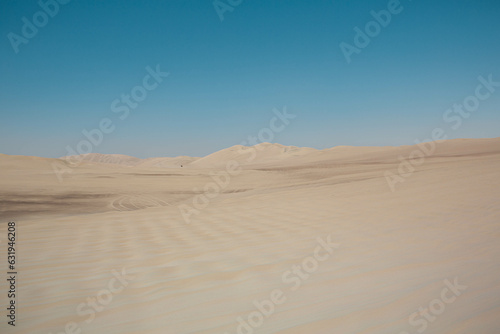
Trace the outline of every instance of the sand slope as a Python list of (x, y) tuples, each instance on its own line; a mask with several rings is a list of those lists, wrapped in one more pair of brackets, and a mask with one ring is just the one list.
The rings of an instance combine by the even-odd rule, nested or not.
[[(244, 168), (187, 224), (179, 209), (179, 205), (193, 206), (193, 200), (221, 169), (224, 161), (242, 159), (239, 147), (233, 147), (193, 161), (188, 169), (86, 162), (76, 167), (59, 183), (51, 168), (52, 159), (0, 155), (1, 212), (0, 245), (5, 245), (6, 221), (14, 219), (18, 222), (19, 292), (18, 326), (12, 331), (2, 320), (0, 332), (27, 333), (60, 333), (72, 321), (84, 333), (238, 333), (238, 316), (246, 320), (257, 309), (253, 302), (268, 299), (273, 290), (280, 289), (286, 298), (252, 333), (333, 333), (354, 334), (419, 333), (425, 317), (417, 316), (420, 326), (410, 323), (409, 317), (420, 308), (438, 307), (448, 280), (468, 287), (427, 322), (424, 333), (498, 333), (500, 304), (498, 277), (500, 266), (500, 138), (475, 140), (452, 140), (437, 144), (434, 153), (391, 192), (384, 175), (386, 171), (397, 172), (401, 156), (406, 157), (418, 148), (413, 146), (372, 148), (339, 147), (325, 150), (298, 149), (292, 154), (279, 144), (265, 145), (251, 162), (242, 160)], [(313, 255), (318, 243), (317, 238), (328, 238), (341, 245), (295, 286), (299, 275), (289, 274), (283, 281), (283, 274)], [(87, 302), (104, 295), (109, 283), (123, 267), (132, 277), (122, 291), (112, 294), (112, 300), (98, 308), (92, 320)], [(7, 291), (6, 281), (1, 280), (0, 291)], [(0, 302), (5, 306), (6, 296), (2, 292)]]
[(118, 154), (108, 154), (91, 153), (87, 154), (61, 157), (60, 159), (74, 164), (88, 163), (101, 164), (109, 164), (121, 166), (133, 167), (138, 166), (147, 168), (148, 167), (179, 168), (184, 165), (188, 165), (190, 163), (199, 159), (200, 158), (187, 156), (169, 157), (161, 157), (142, 159), (130, 156)]

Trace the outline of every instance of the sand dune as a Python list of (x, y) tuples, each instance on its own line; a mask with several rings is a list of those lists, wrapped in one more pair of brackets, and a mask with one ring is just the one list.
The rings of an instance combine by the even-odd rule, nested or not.
[[(17, 326), (14, 331), (2, 320), (0, 333), (61, 333), (68, 326), (86, 333), (321, 333), (330, 334), (499, 333), (500, 287), (497, 282), (500, 265), (500, 138), (451, 140), (435, 144), (435, 150), (392, 191), (384, 175), (388, 170), (397, 174), (402, 159), (407, 159), (419, 146), (385, 147), (337, 147), (321, 150), (264, 143), (256, 147), (234, 146), (199, 159), (186, 157), (140, 159), (118, 155), (90, 155), (59, 182), (52, 167), (59, 159), (0, 155), (0, 242), (5, 245), (7, 220), (16, 220), (18, 228), (19, 289)], [(257, 306), (281, 290), (281, 303), (272, 304), (273, 311), (259, 318)], [(216, 184), (219, 191), (206, 194), (209, 200), (203, 207), (195, 205), (208, 184)], [(224, 180), (227, 161), (237, 161), (243, 170)], [(198, 208), (188, 224), (180, 207)], [(330, 254), (324, 243), (329, 237), (337, 245)], [(7, 281), (1, 280), (0, 291), (7, 291)], [(450, 289), (455, 280), (460, 288)]]
[(61, 159), (70, 161), (71, 162), (75, 161), (76, 162), (88, 162), (109, 164), (113, 164), (127, 166), (134, 166), (141, 162), (141, 159), (135, 157), (119, 154), (109, 154), (91, 153), (86, 154), (69, 156), (62, 157)]
[(137, 166), (144, 167), (154, 167), (169, 168), (173, 168), (186, 167), (193, 162), (199, 159), (198, 157), (179, 156), (177, 157), (169, 157), (151, 158), (145, 159)]
[(178, 168), (184, 165), (186, 165), (200, 158), (184, 156), (174, 157), (162, 157), (142, 159), (130, 156), (119, 154), (108, 154), (91, 153), (87, 154), (61, 157), (61, 160), (76, 164), (85, 163), (83, 162), (102, 164), (108, 164), (132, 167), (132, 166), (149, 167)]
[[(94, 153), (77, 156), (63, 157), (62, 159), (75, 160), (79, 162), (87, 162), (146, 168), (152, 167), (175, 168), (185, 167), (194, 168), (224, 168), (228, 161), (235, 161), (244, 167), (248, 166), (254, 168), (265, 166), (279, 167), (278, 166), (291, 167), (300, 165), (329, 163), (337, 161), (363, 161), (392, 162), (396, 161), (400, 155), (407, 156), (416, 149), (420, 150), (421, 146), (417, 145), (392, 147), (394, 146), (376, 147), (350, 146), (338, 146), (321, 150), (305, 147), (287, 146), (275, 143), (261, 143), (253, 146), (236, 145), (213, 153), (201, 158), (185, 156), (173, 157), (163, 157), (142, 159), (118, 154), (100, 154)], [(499, 141), (498, 137), (490, 139), (457, 139), (444, 141), (435, 146), (436, 150), (428, 158), (434, 158), (444, 156), (453, 156), (496, 153)], [(430, 146), (430, 144), (422, 143), (422, 147)]]
[(278, 144), (265, 143), (261, 143), (251, 147), (240, 145), (236, 145), (229, 148), (218, 151), (195, 161), (188, 166), (192, 167), (205, 168), (224, 167), (227, 161), (236, 161), (241, 165), (251, 165), (260, 163), (281, 161), (290, 158), (303, 156), (309, 153), (317, 151), (317, 150), (310, 148), (300, 148), (293, 146), (286, 146)]

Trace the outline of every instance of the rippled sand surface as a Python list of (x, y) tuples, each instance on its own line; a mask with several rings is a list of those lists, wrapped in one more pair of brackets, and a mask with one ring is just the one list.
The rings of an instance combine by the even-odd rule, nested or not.
[[(214, 184), (214, 175), (223, 175), (225, 163), (243, 153), (231, 151), (218, 152), (218, 156), (193, 160), (193, 166), (167, 168), (86, 162), (75, 168), (59, 182), (50, 168), (55, 159), (0, 155), (1, 249), (6, 254), (7, 221), (15, 220), (17, 225), (18, 301), (16, 328), (8, 327), (3, 306), (0, 332), (5, 333), (209, 333), (320, 333), (331, 334), (498, 333), (500, 308), (500, 139), (480, 140), (455, 140), (437, 144), (437, 150), (391, 191), (385, 176), (386, 170), (398, 174), (399, 156), (408, 157), (415, 147), (383, 148), (339, 148), (275, 153), (276, 146), (264, 147), (259, 151), (264, 157), (246, 165), (204, 203), (194, 207), (207, 184)], [(7, 282), (2, 278), (0, 285), (2, 305), (6, 305)], [(186, 207), (198, 210), (187, 214)]]

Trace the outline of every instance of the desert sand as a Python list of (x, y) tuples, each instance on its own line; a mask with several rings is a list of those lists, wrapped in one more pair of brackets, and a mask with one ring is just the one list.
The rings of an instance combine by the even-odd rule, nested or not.
[[(74, 167), (65, 159), (0, 155), (0, 248), (6, 248), (7, 221), (17, 221), (18, 305), (15, 330), (5, 320), (7, 281), (0, 280), (2, 314), (1, 333), (230, 333), (319, 333), (332, 334), (497, 333), (500, 329), (500, 138), (488, 139), (459, 139), (429, 144), (436, 149), (417, 163), (411, 162), (415, 170), (399, 175), (400, 163), (419, 148), (415, 146), (387, 147), (336, 147), (320, 150), (263, 143), (253, 147), (234, 146), (207, 156), (141, 159), (119, 155), (88, 154)], [(51, 166), (56, 162), (70, 168), (60, 182)], [(404, 179), (391, 189), (386, 177), (388, 171)], [(228, 171), (228, 162), (239, 170), (232, 175)]]

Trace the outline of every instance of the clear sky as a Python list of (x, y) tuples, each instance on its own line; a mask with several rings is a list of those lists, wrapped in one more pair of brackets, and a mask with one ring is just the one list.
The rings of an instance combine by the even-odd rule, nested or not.
[[(74, 148), (85, 138), (81, 131), (97, 128), (102, 119), (110, 119), (115, 130), (103, 135), (102, 142), (92, 147), (92, 152), (125, 154), (139, 157), (187, 155), (202, 156), (239, 143), (269, 126), (275, 107), (298, 116), (272, 139), (280, 144), (324, 148), (340, 145), (406, 145), (429, 137), (433, 128), (443, 127), (450, 138), (500, 137), (500, 87), (488, 98), (455, 130), (443, 121), (443, 115), (448, 108), (474, 94), (480, 75), (500, 81), (500, 0), (401, 0), (398, 13), (391, 14), (391, 21), (370, 39), (369, 44), (352, 55), (350, 64), (339, 46), (343, 42), (355, 46), (355, 26), (364, 31), (366, 24), (374, 20), (371, 11), (387, 10), (391, 1), (253, 0), (220, 0), (226, 7), (221, 20), (212, 0), (133, 1), (129, 0), (74, 0), (55, 8), (53, 0), (2, 0), (0, 7), (1, 44), (0, 51), (0, 153), (57, 157), (67, 155), (66, 146)], [(158, 63), (161, 71), (170, 73), (122, 120), (110, 105), (118, 98), (115, 108), (126, 105), (120, 101), (122, 94), (130, 94), (134, 87), (143, 85), (148, 66), (155, 69)], [(53, 15), (40, 14), (44, 6)], [(147, 79), (150, 88), (155, 82)]]

